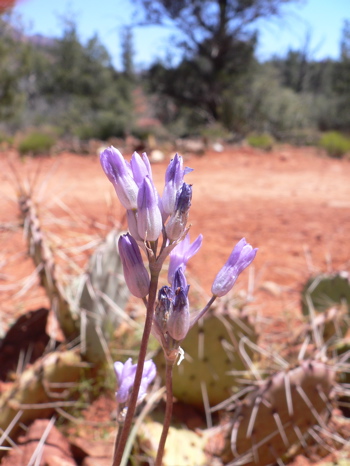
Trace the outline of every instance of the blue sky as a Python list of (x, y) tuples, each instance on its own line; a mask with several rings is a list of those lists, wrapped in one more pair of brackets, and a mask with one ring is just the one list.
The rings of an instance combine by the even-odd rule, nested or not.
[[(297, 4), (285, 5), (283, 18), (279, 20), (262, 21), (259, 25), (259, 45), (256, 53), (260, 59), (268, 59), (272, 54), (283, 55), (289, 48), (298, 49), (303, 47), (308, 31), (311, 37), (309, 49), (312, 58), (321, 59), (326, 57), (337, 58), (339, 54), (339, 45), (342, 27), (345, 19), (350, 19), (350, 0), (301, 0)], [(132, 0), (58, 0), (54, 1), (46, 0), (19, 0), (14, 12), (21, 16), (25, 29), (31, 33), (39, 33), (52, 37), (60, 36), (62, 29), (62, 23), (60, 17), (69, 15), (75, 17), (80, 37), (84, 41), (97, 33), (111, 55), (115, 66), (120, 69), (120, 36), (123, 25), (132, 23)], [(146, 66), (157, 58), (166, 56), (167, 40), (171, 33), (163, 28), (151, 27), (145, 27), (134, 30), (135, 62), (138, 68)]]

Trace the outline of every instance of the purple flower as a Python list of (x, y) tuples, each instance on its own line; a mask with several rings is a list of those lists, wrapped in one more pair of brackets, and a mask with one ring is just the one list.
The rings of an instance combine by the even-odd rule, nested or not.
[(134, 179), (138, 187), (141, 185), (145, 177), (148, 176), (152, 179), (152, 175), (151, 166), (148, 158), (145, 152), (142, 155), (142, 159), (137, 152), (134, 152), (131, 159), (130, 164)]
[(103, 169), (109, 180), (110, 180), (114, 187), (121, 204), (127, 209), (136, 209), (137, 205), (137, 198), (138, 188), (128, 164), (125, 160), (120, 152), (112, 146), (103, 151), (100, 156), (100, 161)]
[(165, 174), (165, 185), (162, 198), (162, 209), (166, 215), (171, 215), (175, 208), (177, 194), (181, 187), (182, 187), (184, 175), (194, 170), (187, 168), (183, 169), (183, 161), (182, 157), (175, 153), (174, 159), (171, 160)]
[(174, 280), (172, 285), (173, 295), (174, 296), (172, 309), (169, 316), (167, 324), (167, 330), (169, 334), (174, 340), (179, 341), (183, 340), (186, 336), (190, 327), (190, 317), (188, 297), (189, 286), (188, 285), (181, 265), (176, 271), (174, 276)]
[(257, 248), (253, 249), (251, 245), (246, 242), (245, 237), (237, 243), (225, 265), (222, 268), (217, 275), (213, 283), (212, 290), (213, 295), (220, 297), (226, 295), (232, 288), (241, 272), (247, 267), (248, 267), (255, 257), (257, 252)]
[[(114, 363), (114, 370), (117, 378), (118, 386), (118, 391), (116, 392), (116, 396), (117, 402), (122, 403), (126, 403), (131, 392), (134, 382), (136, 372), (137, 364), (132, 365), (132, 360), (130, 357), (124, 364), (118, 361)], [(149, 361), (145, 361), (143, 370), (142, 379), (138, 396), (138, 402), (142, 401), (142, 400), (146, 393), (149, 385), (152, 382), (156, 375), (156, 366), (152, 360), (147, 360)]]
[(165, 228), (167, 236), (170, 240), (174, 241), (178, 239), (184, 231), (186, 227), (188, 217), (188, 213), (191, 205), (192, 193), (192, 186), (186, 183), (182, 183), (182, 188), (178, 191), (176, 199), (175, 209), (170, 218)]
[(138, 209), (137, 218), (137, 224), (139, 236), (144, 240), (153, 241), (157, 240), (162, 231), (162, 218), (160, 210), (158, 206), (158, 195), (152, 181), (149, 176), (146, 176), (140, 186), (137, 199), (137, 205)]
[(190, 242), (190, 237), (189, 232), (184, 239), (174, 248), (170, 254), (170, 260), (168, 272), (168, 283), (172, 284), (174, 277), (175, 271), (180, 266), (182, 266), (184, 272), (188, 261), (193, 255), (197, 253), (200, 248), (202, 244), (203, 236), (200, 234), (192, 244)]
[(118, 242), (119, 253), (122, 261), (125, 281), (131, 293), (138, 298), (143, 298), (148, 295), (149, 291), (150, 280), (149, 275), (143, 263), (139, 248), (134, 238), (128, 233), (120, 236)]

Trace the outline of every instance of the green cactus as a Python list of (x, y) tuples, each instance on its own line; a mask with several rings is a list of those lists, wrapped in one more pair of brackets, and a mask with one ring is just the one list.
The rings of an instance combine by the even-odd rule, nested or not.
[[(16, 380), (11, 388), (1, 394), (0, 401), (0, 428), (3, 433), (12, 423), (12, 427), (8, 433), (10, 438), (14, 438), (20, 427), (20, 423), (27, 424), (39, 417), (46, 417), (52, 414), (57, 406), (59, 408), (63, 400), (66, 400), (69, 393), (66, 388), (71, 384), (78, 383), (82, 370), (83, 364), (79, 355), (73, 351), (57, 352), (49, 353), (49, 354), (39, 360), (32, 366), (23, 372)], [(0, 450), (0, 457), (4, 451)]]
[(232, 421), (231, 449), (235, 459), (231, 464), (257, 465), (261, 466), (273, 464), (288, 456), (288, 452), (294, 444), (299, 444), (305, 446), (308, 433), (315, 425), (326, 427), (326, 423), (329, 416), (329, 398), (331, 391), (335, 384), (335, 372), (331, 367), (322, 362), (311, 360), (306, 360), (293, 369), (279, 372), (267, 379), (236, 406)]
[(335, 305), (345, 305), (349, 312), (350, 304), (350, 284), (348, 274), (345, 272), (330, 275), (322, 274), (309, 279), (304, 286), (301, 295), (302, 311), (304, 315), (309, 315), (311, 304), (317, 312), (322, 312)]
[[(176, 465), (187, 466), (204, 466), (208, 465), (208, 458), (204, 452), (205, 437), (185, 428), (177, 428), (170, 426), (164, 457), (162, 461), (162, 466), (172, 466)], [(156, 457), (157, 448), (162, 429), (162, 424), (158, 422), (146, 422), (142, 425), (138, 434), (137, 447), (144, 458), (145, 454), (154, 460)], [(134, 456), (138, 453), (134, 451)]]
[(36, 207), (30, 196), (23, 194), (18, 199), (21, 214), (23, 218), (28, 246), (28, 251), (33, 260), (34, 264), (38, 269), (41, 283), (45, 290), (50, 302), (51, 308), (55, 309), (55, 314), (60, 325), (62, 332), (67, 340), (73, 340), (78, 334), (79, 325), (76, 316), (73, 316), (64, 288), (58, 267), (54, 260), (51, 250), (47, 243), (45, 236), (42, 230)]
[(87, 361), (99, 364), (104, 363), (107, 357), (109, 343), (114, 332), (122, 320), (127, 320), (128, 316), (124, 312), (124, 308), (129, 296), (123, 275), (121, 262), (117, 248), (117, 242), (119, 234), (115, 231), (110, 232), (106, 239), (97, 249), (91, 258), (86, 273), (74, 280), (70, 286), (65, 287), (60, 273), (42, 229), (35, 205), (29, 195), (22, 195), (19, 200), (19, 205), (26, 227), (29, 254), (40, 271), (41, 282), (49, 298), (51, 305), (55, 310), (60, 326), (67, 340), (72, 340), (80, 334), (81, 346), (81, 351)]
[(316, 315), (312, 315), (312, 320), (300, 329), (300, 331), (296, 338), (296, 342), (300, 342), (304, 341), (306, 336), (310, 336), (314, 339), (316, 331), (318, 335), (318, 341), (328, 345), (335, 341), (341, 340), (346, 334), (350, 326), (350, 316), (346, 307), (339, 305), (330, 308), (321, 313), (317, 313)]
[[(178, 400), (203, 409), (203, 396), (207, 398), (211, 407), (230, 397), (234, 391), (238, 390), (238, 379), (243, 377), (242, 373), (233, 375), (229, 371), (244, 371), (249, 369), (239, 350), (239, 342), (242, 337), (248, 337), (251, 341), (256, 342), (257, 338), (253, 325), (247, 315), (234, 309), (215, 310), (211, 309), (189, 332), (181, 345), (185, 353), (185, 360), (178, 366), (174, 367), (173, 374), (173, 387), (174, 395)], [(155, 360), (163, 377), (165, 364), (163, 355), (161, 352)]]
[(68, 293), (74, 298), (70, 300), (72, 311), (86, 317), (80, 319), (81, 325), (81, 331), (82, 353), (88, 361), (98, 363), (106, 359), (106, 351), (116, 329), (120, 323), (128, 318), (124, 311), (126, 303), (129, 298), (129, 292), (126, 286), (123, 274), (121, 261), (117, 247), (117, 243), (120, 233), (114, 230), (107, 235), (105, 240), (97, 249), (91, 257), (86, 273), (77, 279), (74, 288)]

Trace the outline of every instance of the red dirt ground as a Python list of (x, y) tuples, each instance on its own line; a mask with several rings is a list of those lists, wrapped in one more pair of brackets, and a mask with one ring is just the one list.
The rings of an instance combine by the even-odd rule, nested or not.
[[(193, 185), (193, 197), (190, 215), (192, 240), (201, 232), (204, 236), (203, 248), (190, 262), (188, 269), (192, 288), (209, 294), (212, 281), (238, 240), (243, 237), (259, 250), (250, 273), (250, 285), (253, 291), (252, 307), (260, 316), (274, 318), (269, 331), (288, 337), (289, 321), (297, 322), (300, 315), (299, 291), (309, 276), (316, 273), (350, 269), (350, 161), (326, 158), (311, 148), (293, 148), (286, 145), (269, 154), (248, 148), (233, 148), (221, 153), (208, 152), (203, 156), (187, 155), (185, 164), (195, 169), (185, 180)], [(1, 325), (6, 329), (10, 322), (25, 311), (48, 305), (47, 299), (34, 277), (31, 284), (24, 279), (35, 270), (27, 254), (16, 199), (16, 185), (13, 169), (22, 182), (26, 181), (34, 187), (34, 198), (38, 200), (39, 213), (48, 238), (65, 272), (69, 273), (85, 264), (91, 250), (77, 250), (94, 238), (103, 237), (112, 225), (124, 222), (123, 211), (119, 205), (111, 185), (103, 174), (97, 156), (82, 156), (65, 153), (56, 158), (30, 159), (20, 161), (14, 153), (0, 154), (0, 175), (1, 179), (0, 232), (1, 243), (0, 260)], [(161, 193), (167, 162), (152, 165), (155, 181)], [(249, 275), (247, 271), (239, 278), (237, 289), (246, 290)], [(75, 265), (67, 265), (65, 256), (74, 257)]]
[[(299, 306), (299, 289), (311, 273), (350, 269), (350, 164), (348, 160), (336, 160), (323, 157), (310, 148), (283, 147), (273, 153), (265, 153), (248, 148), (231, 149), (221, 153), (208, 152), (204, 157), (186, 156), (186, 164), (195, 170), (187, 176), (187, 182), (193, 183), (193, 197), (190, 215), (192, 240), (201, 232), (204, 236), (203, 248), (190, 262), (188, 269), (191, 275), (204, 291), (209, 293), (212, 280), (229, 255), (234, 244), (243, 236), (259, 251), (254, 262), (254, 303), (263, 315), (279, 316), (288, 311), (296, 311)], [(0, 283), (2, 318), (5, 325), (18, 313), (47, 304), (45, 295), (35, 284), (27, 291), (20, 292), (19, 281), (35, 270), (27, 256), (16, 201), (16, 187), (8, 159), (16, 170), (18, 177), (33, 184), (43, 225), (58, 259), (64, 263), (63, 253), (75, 257), (75, 265), (83, 265), (91, 250), (77, 252), (74, 248), (106, 233), (112, 224), (123, 221), (123, 211), (117, 200), (112, 187), (101, 170), (97, 157), (64, 154), (54, 159), (26, 160), (22, 162), (13, 154), (0, 156), (1, 189), (0, 224), (1, 251), (0, 256)], [(161, 193), (167, 162), (153, 165), (155, 181)], [(237, 288), (246, 288), (248, 272), (238, 280)]]

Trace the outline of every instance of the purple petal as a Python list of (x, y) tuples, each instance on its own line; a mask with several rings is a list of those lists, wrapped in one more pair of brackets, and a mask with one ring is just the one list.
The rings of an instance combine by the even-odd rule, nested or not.
[(138, 188), (136, 183), (134, 180), (127, 163), (120, 152), (112, 146), (103, 151), (100, 156), (101, 165), (106, 175), (113, 185), (120, 201), (126, 209), (135, 209), (137, 206), (137, 196)]
[(170, 254), (170, 259), (168, 273), (168, 282), (171, 284), (173, 281), (175, 272), (178, 267), (182, 266), (184, 271), (185, 270), (187, 263), (191, 257), (198, 252), (202, 244), (203, 236), (200, 234), (192, 244), (190, 242), (190, 236), (188, 233), (185, 238), (176, 246)]
[(138, 232), (140, 237), (145, 240), (153, 241), (157, 240), (161, 233), (163, 225), (162, 222), (162, 218), (160, 210), (158, 206), (158, 195), (151, 179), (147, 175), (140, 186), (140, 187), (137, 199), (138, 213), (137, 220)]
[(134, 152), (131, 159), (130, 163), (134, 179), (137, 185), (140, 186), (147, 175), (152, 179), (152, 175), (151, 168), (147, 155), (143, 152), (142, 157), (136, 152)]
[(122, 261), (125, 281), (131, 293), (138, 298), (143, 298), (148, 295), (149, 291), (150, 280), (149, 275), (143, 263), (139, 248), (134, 238), (128, 233), (119, 237), (118, 244), (119, 253)]

